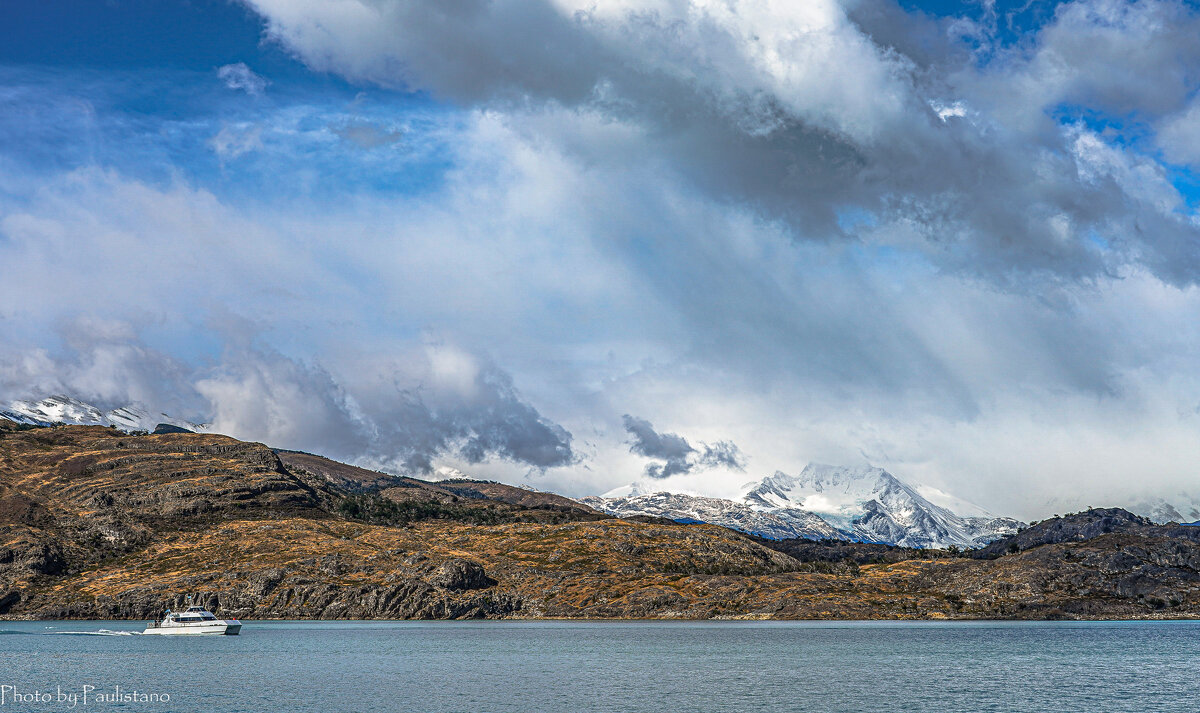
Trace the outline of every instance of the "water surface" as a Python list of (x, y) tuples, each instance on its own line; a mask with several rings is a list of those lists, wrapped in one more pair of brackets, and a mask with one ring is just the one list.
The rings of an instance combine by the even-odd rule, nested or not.
[[(9, 695), (0, 712), (70, 710), (65, 701), (12, 704), (11, 692), (77, 696), (75, 710), (209, 713), (412, 711), (428, 712), (729, 711), (1148, 711), (1193, 710), (1200, 695), (1196, 674), (1200, 642), (1200, 622), (1125, 622), (951, 623), (905, 622), (248, 622), (237, 637), (181, 637), (139, 636), (143, 622), (75, 622), (0, 622), (0, 685)], [(110, 703), (96, 700), (96, 693), (113, 694), (117, 685), (123, 695), (135, 691), (170, 696), (170, 701)], [(94, 687), (86, 708), (78, 698), (85, 685)]]

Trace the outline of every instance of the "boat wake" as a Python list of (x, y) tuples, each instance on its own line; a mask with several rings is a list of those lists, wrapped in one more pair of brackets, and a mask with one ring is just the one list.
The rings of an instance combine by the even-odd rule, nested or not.
[(57, 635), (80, 636), (129, 636), (140, 635), (140, 632), (126, 631), (114, 631), (105, 629), (101, 629), (96, 631), (56, 631), (44, 632), (43, 635)]

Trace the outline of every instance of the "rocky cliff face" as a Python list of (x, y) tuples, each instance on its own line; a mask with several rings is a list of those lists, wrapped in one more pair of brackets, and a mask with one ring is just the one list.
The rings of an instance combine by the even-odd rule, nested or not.
[(310, 460), (304, 468), (261, 445), (208, 434), (129, 435), (104, 427), (32, 428), (0, 425), (0, 617), (147, 618), (190, 595), (211, 608), (242, 618), (768, 617), (793, 618), (1013, 617), (1151, 617), (1200, 615), (1200, 530), (1138, 523), (1115, 527), (1116, 513), (1088, 515), (1096, 524), (1040, 523), (1015, 544), (999, 542), (989, 559), (851, 543), (769, 542), (713, 526), (621, 520), (561, 502), (554, 496), (495, 484), (367, 482), (367, 474), (344, 470), (345, 483), (321, 470), (335, 467)]

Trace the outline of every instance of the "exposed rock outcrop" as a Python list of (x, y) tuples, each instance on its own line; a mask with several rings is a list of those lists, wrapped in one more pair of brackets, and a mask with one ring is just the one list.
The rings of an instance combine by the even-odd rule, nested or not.
[(495, 585), (496, 581), (487, 576), (483, 567), (476, 562), (459, 558), (455, 558), (442, 563), (430, 578), (430, 583), (437, 587), (455, 591), (487, 588)]

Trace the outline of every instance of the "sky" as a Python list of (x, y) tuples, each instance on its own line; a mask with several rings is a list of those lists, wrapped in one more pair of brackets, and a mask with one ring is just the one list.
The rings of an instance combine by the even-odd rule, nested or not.
[(0, 400), (64, 393), (107, 407), (138, 403), (238, 436), (404, 474), (462, 473), (579, 496), (629, 485), (726, 497), (777, 471), (797, 474), (808, 462), (877, 466), (1004, 514), (1034, 519), (1074, 507), (1200, 493), (1200, 6), (1177, 1), (659, 0), (46, 0), (5, 5), (0, 30)]

